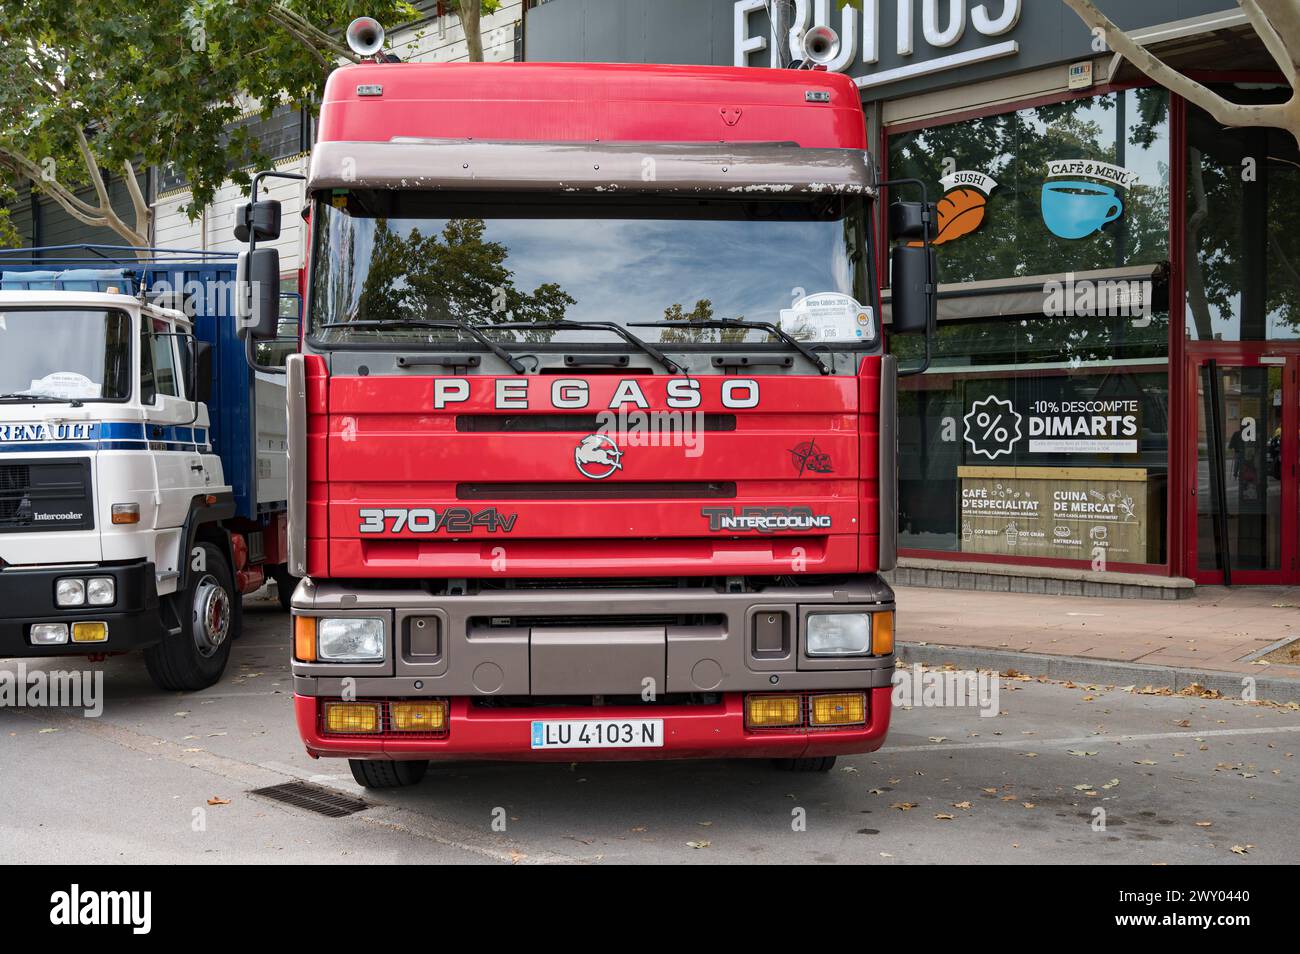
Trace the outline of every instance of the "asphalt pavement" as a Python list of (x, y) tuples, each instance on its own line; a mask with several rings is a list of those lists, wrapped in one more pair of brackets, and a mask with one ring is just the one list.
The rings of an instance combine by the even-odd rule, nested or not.
[[(556, 863), (1037, 863), (1041, 864), (1286, 863), (1300, 856), (1296, 751), (1300, 749), (1300, 711), (1283, 707), (1024, 679), (1002, 679), (996, 717), (982, 717), (977, 708), (897, 707), (888, 746), (878, 753), (844, 758), (826, 775), (779, 773), (765, 761), (435, 765), (419, 787), (368, 793), (355, 785), (344, 761), (309, 759), (295, 734), (287, 659), (288, 619), (271, 600), (249, 601), (245, 628), (224, 681), (201, 694), (170, 694), (154, 691), (136, 655), (85, 665), (104, 670), (104, 711), (91, 719), (72, 709), (0, 707), (0, 862), (285, 863), (295, 862)], [(362, 811), (334, 819), (249, 794), (252, 789), (303, 779), (366, 800)], [(69, 668), (67, 659), (26, 660), (28, 670)], [(0, 667), (16, 671), (18, 660), (0, 660)]]

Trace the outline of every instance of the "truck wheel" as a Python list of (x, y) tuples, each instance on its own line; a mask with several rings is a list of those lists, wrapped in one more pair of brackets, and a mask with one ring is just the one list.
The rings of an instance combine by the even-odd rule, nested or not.
[(821, 757), (773, 759), (773, 766), (779, 770), (797, 772), (828, 772), (836, 763), (836, 756), (825, 756)]
[(182, 632), (164, 637), (162, 642), (145, 650), (145, 664), (157, 688), (170, 691), (193, 691), (210, 687), (221, 678), (229, 657), (231, 640), (237, 636), (238, 622), (232, 578), (227, 561), (213, 544), (199, 543), (204, 552), (204, 569), (191, 573), (184, 593), (179, 595)]
[(270, 571), (270, 575), (276, 586), (277, 596), (282, 609), (286, 612), (290, 612), (292, 595), (299, 579), (289, 574), (286, 567), (278, 566)]
[(367, 788), (391, 788), (409, 786), (419, 783), (425, 775), (429, 766), (429, 761), (405, 760), (398, 761), (350, 759), (349, 764), (355, 781), (360, 785)]

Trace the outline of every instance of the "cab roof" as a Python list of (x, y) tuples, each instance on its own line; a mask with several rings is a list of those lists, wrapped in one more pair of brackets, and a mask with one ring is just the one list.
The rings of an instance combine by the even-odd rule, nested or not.
[(320, 116), (319, 141), (385, 142), (395, 138), (480, 139), (549, 142), (793, 142), (803, 147), (866, 149), (865, 125), (858, 90), (849, 77), (825, 71), (713, 66), (509, 62), (505, 63), (455, 63), (363, 64), (336, 69), (327, 80)]

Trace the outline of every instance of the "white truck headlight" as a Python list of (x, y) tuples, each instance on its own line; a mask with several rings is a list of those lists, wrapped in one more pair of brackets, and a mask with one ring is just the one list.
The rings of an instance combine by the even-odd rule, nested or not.
[(67, 623), (38, 623), (32, 625), (30, 631), (30, 637), (32, 645), (51, 645), (64, 644), (68, 642), (69, 630)]
[(64, 578), (56, 581), (56, 605), (60, 607), (72, 607), (85, 605), (86, 599), (86, 588), (84, 580), (76, 578)]
[(115, 600), (115, 580), (111, 577), (91, 577), (86, 582), (86, 598), (89, 605), (96, 606), (105, 606), (112, 605)]
[(871, 647), (871, 626), (869, 614), (855, 613), (838, 614), (811, 614), (806, 619), (806, 651), (808, 656), (855, 656), (869, 654)]
[(385, 660), (383, 619), (371, 618), (319, 618), (317, 626), (317, 656), (319, 660), (333, 662), (379, 662)]

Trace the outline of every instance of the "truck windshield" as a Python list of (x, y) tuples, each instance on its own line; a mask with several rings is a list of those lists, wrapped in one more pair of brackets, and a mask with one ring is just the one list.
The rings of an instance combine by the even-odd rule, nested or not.
[(405, 346), (466, 340), (455, 328), (418, 327), (418, 322), (455, 320), (480, 325), (500, 342), (598, 342), (618, 345), (620, 339), (600, 329), (492, 329), (503, 322), (618, 322), (647, 342), (701, 347), (774, 341), (767, 331), (733, 327), (689, 327), (691, 321), (738, 319), (778, 323), (801, 298), (830, 292), (835, 301), (866, 303), (869, 280), (861, 197), (727, 198), (510, 196), (384, 191), (341, 191), (318, 200), (313, 225), (311, 340), (324, 347), (393, 341)]
[(14, 403), (27, 398), (46, 401), (125, 401), (130, 392), (131, 319), (120, 310), (39, 308), (11, 308), (0, 306), (0, 401)]

